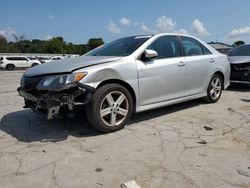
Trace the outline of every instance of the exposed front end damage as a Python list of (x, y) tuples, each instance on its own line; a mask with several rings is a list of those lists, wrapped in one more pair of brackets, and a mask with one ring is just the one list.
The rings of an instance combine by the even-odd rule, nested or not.
[(44, 114), (47, 116), (47, 119), (52, 119), (57, 116), (64, 111), (73, 111), (76, 106), (83, 105), (87, 104), (91, 98), (93, 91), (94, 93), (94, 88), (77, 82), (66, 86), (59, 89), (51, 90), (37, 90), (37, 86), (43, 78), (41, 77), (27, 78), (23, 77), (21, 82), (21, 86), (17, 89), (20, 96), (24, 97), (25, 103), (24, 108), (30, 108), (36, 112)]

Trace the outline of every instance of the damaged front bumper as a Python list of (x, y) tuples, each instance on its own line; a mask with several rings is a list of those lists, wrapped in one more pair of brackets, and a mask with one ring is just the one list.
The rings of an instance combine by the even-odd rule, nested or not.
[(76, 106), (83, 105), (87, 104), (91, 99), (94, 89), (92, 87), (82, 84), (79, 83), (76, 87), (70, 88), (66, 90), (60, 91), (26, 91), (21, 87), (20, 86), (17, 90), (20, 96), (24, 97), (25, 101), (25, 105), (24, 108), (30, 108), (36, 112), (44, 114), (47, 116), (47, 119), (52, 119), (60, 114), (60, 112), (64, 110), (69, 111), (73, 111)]

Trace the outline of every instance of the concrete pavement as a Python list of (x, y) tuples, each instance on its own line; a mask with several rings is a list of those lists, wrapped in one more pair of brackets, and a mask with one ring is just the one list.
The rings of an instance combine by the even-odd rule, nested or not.
[(34, 187), (45, 188), (49, 187), (76, 188), (80, 187), (95, 188), (105, 187), (109, 188), (118, 187), (125, 182), (135, 180), (142, 188), (193, 187), (209, 188), (214, 187), (241, 187), (246, 188), (250, 187), (250, 87), (240, 86), (231, 87), (228, 91), (224, 91), (219, 102), (215, 104), (207, 104), (199, 100), (189, 102), (146, 112), (134, 115), (130, 123), (125, 129), (118, 132), (107, 134), (101, 134), (89, 126), (84, 116), (80, 116), (74, 119), (59, 119), (48, 121), (31, 111), (22, 109), (23, 99), (17, 95), (16, 89), (23, 71), (8, 72), (0, 71), (0, 116), (1, 120), (0, 129), (0, 187), (9, 188), (16, 187), (21, 188)]

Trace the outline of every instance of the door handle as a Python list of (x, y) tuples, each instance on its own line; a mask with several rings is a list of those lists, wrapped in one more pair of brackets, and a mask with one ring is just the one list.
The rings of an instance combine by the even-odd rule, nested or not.
[(180, 61), (177, 65), (180, 67), (186, 66), (184, 65), (186, 64), (182, 61)]
[(210, 63), (214, 63), (215, 61), (215, 59), (214, 58), (210, 58), (209, 61)]

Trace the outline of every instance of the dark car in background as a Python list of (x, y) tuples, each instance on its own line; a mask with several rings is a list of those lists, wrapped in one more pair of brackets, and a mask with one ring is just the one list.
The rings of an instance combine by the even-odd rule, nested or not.
[(230, 62), (231, 68), (231, 72), (230, 81), (233, 83), (243, 83), (250, 84), (250, 45), (240, 45), (231, 50), (228, 54), (228, 58)]

